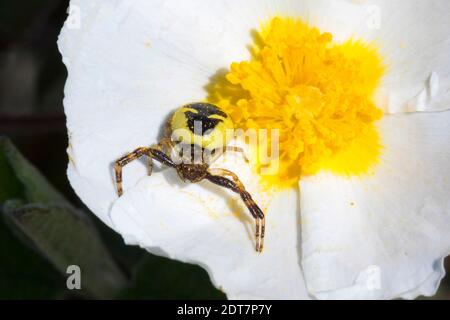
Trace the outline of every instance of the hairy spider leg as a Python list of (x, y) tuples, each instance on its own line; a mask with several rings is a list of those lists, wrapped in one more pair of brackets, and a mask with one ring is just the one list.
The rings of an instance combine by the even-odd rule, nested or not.
[(170, 167), (174, 167), (176, 166), (168, 155), (158, 148), (140, 147), (116, 161), (114, 166), (117, 190), (119, 197), (123, 194), (122, 181), (122, 170), (124, 166), (137, 159), (145, 155), (149, 157), (149, 175), (151, 175), (151, 170), (153, 166), (152, 159), (156, 160)]
[(160, 140), (160, 142), (156, 145), (151, 147), (158, 149), (164, 152), (166, 155), (171, 156), (171, 153), (175, 145), (175, 143), (169, 138), (164, 138)]
[[(264, 214), (257, 204), (254, 201), (249, 193), (245, 189), (242, 183), (235, 174), (227, 170), (223, 169), (212, 169), (208, 170), (209, 174), (204, 178), (213, 183), (231, 190), (234, 192), (239, 194), (255, 220), (256, 228), (255, 236), (256, 240), (256, 251), (262, 253), (265, 228), (265, 218)], [(226, 176), (230, 176), (231, 180), (225, 177)]]
[[(245, 190), (245, 187), (236, 174), (231, 171), (224, 169), (216, 169), (212, 168), (208, 170), (210, 174), (220, 176), (226, 176), (230, 177), (240, 190)], [(256, 219), (256, 232), (255, 236), (258, 240), (260, 234), (260, 249), (262, 250), (264, 242), (265, 230), (265, 217), (263, 213), (263, 217), (261, 219), (261, 225), (259, 219)]]

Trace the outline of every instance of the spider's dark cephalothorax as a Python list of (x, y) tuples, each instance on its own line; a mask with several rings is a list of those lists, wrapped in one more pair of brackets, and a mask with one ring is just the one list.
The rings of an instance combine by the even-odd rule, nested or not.
[[(159, 143), (150, 147), (141, 147), (124, 156), (115, 162), (115, 173), (118, 196), (122, 196), (122, 168), (127, 164), (145, 155), (149, 157), (149, 174), (150, 176), (153, 164), (152, 160), (156, 160), (167, 166), (174, 168), (183, 181), (195, 183), (204, 180), (208, 180), (213, 183), (231, 190), (239, 195), (255, 220), (256, 228), (255, 236), (256, 240), (256, 251), (261, 252), (263, 248), (265, 229), (265, 215), (249, 194), (236, 174), (226, 169), (210, 168), (211, 156), (217, 156), (227, 151), (243, 152), (241, 148), (227, 147), (226, 138), (226, 131), (233, 128), (233, 124), (229, 116), (217, 106), (209, 103), (192, 103), (177, 109), (168, 123), (167, 137), (163, 138)], [(202, 152), (202, 159), (200, 163), (194, 161), (194, 152), (182, 153), (179, 147), (187, 145)]]

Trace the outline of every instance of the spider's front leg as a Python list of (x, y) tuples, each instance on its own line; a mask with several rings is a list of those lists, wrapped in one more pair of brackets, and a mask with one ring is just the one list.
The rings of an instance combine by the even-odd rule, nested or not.
[[(122, 168), (131, 162), (137, 159), (138, 159), (144, 155), (147, 154), (150, 148), (145, 147), (141, 147), (128, 154), (127, 154), (116, 161), (114, 166), (116, 182), (118, 196), (120, 197), (123, 193), (122, 182)], [(152, 164), (149, 164), (149, 167), (152, 168)], [(149, 163), (151, 163), (151, 159), (150, 158)]]
[(137, 159), (145, 155), (149, 157), (148, 166), (148, 174), (151, 175), (152, 170), (153, 166), (152, 159), (156, 160), (166, 165), (171, 167), (175, 167), (175, 165), (170, 157), (158, 147), (141, 147), (128, 154), (122, 157), (116, 161), (114, 166), (116, 182), (118, 195), (119, 197), (123, 194), (122, 181), (122, 170), (124, 166)]
[[(204, 178), (216, 184), (224, 187), (233, 191), (234, 192), (239, 194), (255, 220), (256, 228), (255, 234), (256, 242), (256, 252), (262, 252), (263, 247), (264, 243), (265, 229), (265, 215), (259, 207), (255, 202), (249, 193), (245, 190), (244, 186), (236, 174), (228, 170), (222, 169), (208, 169), (208, 175)], [(232, 179), (228, 179), (227, 176), (231, 178)]]

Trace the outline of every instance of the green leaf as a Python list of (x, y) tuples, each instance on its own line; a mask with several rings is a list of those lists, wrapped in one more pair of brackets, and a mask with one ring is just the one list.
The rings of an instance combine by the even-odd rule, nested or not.
[[(96, 229), (87, 216), (82, 212), (73, 208), (71, 204), (56, 190), (47, 181), (17, 150), (7, 138), (0, 138), (0, 210), (4, 216), (8, 227), (24, 242), (41, 254), (52, 264), (54, 268), (47, 267), (49, 274), (57, 270), (65, 276), (68, 266), (75, 265), (80, 266), (82, 275), (81, 279), (83, 291), (75, 293), (91, 295), (100, 298), (113, 298), (126, 284), (126, 278), (118, 267), (99, 237)], [(0, 274), (8, 275), (16, 274), (19, 279), (15, 280), (20, 282), (24, 274), (28, 274), (28, 278), (32, 278), (33, 270), (26, 270), (27, 266), (19, 265), (17, 270), (5, 268), (0, 264)], [(61, 276), (54, 288), (64, 288), (66, 283)], [(0, 260), (6, 260), (13, 255), (0, 251)], [(6, 250), (10, 247), (7, 243), (2, 243)]]
[(13, 224), (29, 238), (34, 246), (45, 255), (60, 272), (65, 273), (69, 265), (76, 265), (80, 267), (82, 275), (82, 286), (97, 297), (104, 298), (112, 297), (125, 285), (126, 280), (111, 258), (91, 223), (78, 212), (69, 208), (54, 206), (47, 206), (40, 204), (32, 204), (22, 205), (16, 202), (8, 202), (3, 210), (9, 222)]
[(3, 149), (3, 142), (1, 137), (0, 140), (0, 204), (7, 200), (12, 198), (21, 199), (25, 198), (23, 186), (15, 174), (13, 169), (7, 156)]
[(7, 137), (0, 137), (0, 204), (7, 200), (12, 198), (24, 200), (28, 202), (50, 203), (55, 204), (69, 205), (62, 195), (54, 188), (50, 184), (41, 173), (22, 156)]
[(50, 298), (54, 297), (57, 293), (65, 288), (65, 281), (59, 273), (42, 257), (19, 241), (0, 218), (0, 299), (35, 299)]

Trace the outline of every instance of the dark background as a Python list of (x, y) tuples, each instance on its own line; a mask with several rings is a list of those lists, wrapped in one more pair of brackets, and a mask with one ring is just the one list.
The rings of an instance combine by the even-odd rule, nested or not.
[[(69, 0), (0, 0), (0, 135), (6, 135), (28, 160), (38, 168), (49, 181), (69, 199), (75, 206), (88, 212), (72, 190), (66, 178), (67, 157), (66, 153), (67, 141), (64, 112), (62, 103), (64, 85), (67, 74), (56, 45), (57, 37), (65, 19)], [(126, 277), (127, 282), (119, 292), (111, 294), (108, 298), (140, 299), (145, 298), (188, 298), (225, 298), (224, 294), (212, 287), (205, 271), (199, 267), (180, 263), (151, 255), (138, 248), (124, 246), (121, 238), (95, 218), (94, 214), (89, 214), (104, 243)], [(66, 289), (66, 276), (55, 268), (48, 260), (20, 238), (0, 218), (0, 299), (54, 299), (99, 298), (84, 290), (78, 291), (70, 291)], [(448, 276), (444, 281), (436, 298), (443, 299), (450, 299), (450, 281)], [(9, 188), (1, 184), (0, 188)], [(447, 262), (448, 271), (450, 266)]]

